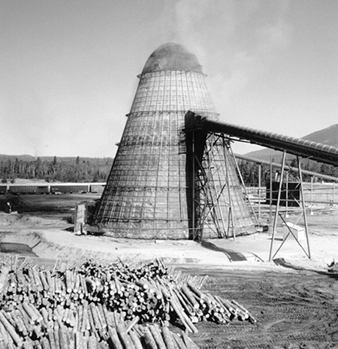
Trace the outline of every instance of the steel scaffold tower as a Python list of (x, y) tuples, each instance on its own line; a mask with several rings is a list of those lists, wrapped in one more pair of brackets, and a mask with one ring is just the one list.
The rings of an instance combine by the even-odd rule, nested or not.
[(193, 113), (188, 112), (186, 115), (186, 127), (185, 129), (186, 137), (188, 172), (192, 174), (190, 179), (192, 191), (190, 196), (191, 204), (191, 218), (193, 235), (195, 240), (201, 241), (206, 231), (208, 236), (212, 235), (219, 238), (227, 238), (231, 237), (235, 238), (239, 234), (243, 234), (253, 232), (253, 221), (257, 224), (257, 218), (248, 198), (243, 181), (234, 156), (231, 149), (230, 142), (226, 135), (222, 133), (211, 132), (207, 132), (198, 127), (198, 123), (191, 125), (189, 119)]

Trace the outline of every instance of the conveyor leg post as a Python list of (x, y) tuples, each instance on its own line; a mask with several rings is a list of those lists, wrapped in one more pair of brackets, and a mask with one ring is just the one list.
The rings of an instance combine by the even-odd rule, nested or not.
[[(279, 209), (281, 194), (283, 179), (285, 165), (285, 161), (286, 153), (284, 150), (282, 160), (282, 166), (280, 178), (278, 193), (278, 197), (277, 199), (275, 215), (274, 219), (272, 235), (270, 247), (269, 260), (270, 262), (272, 259), (272, 253), (273, 245), (275, 237), (275, 234), (277, 226), (277, 222), (279, 213)], [(271, 200), (272, 193), (271, 191), (270, 194), (270, 198)]]
[(297, 156), (298, 169), (300, 182), (301, 199), (302, 205), (304, 222), (305, 228), (305, 232), (308, 250), (308, 254), (307, 255), (309, 259), (311, 259), (311, 255), (309, 241), (308, 226), (306, 209), (305, 204), (304, 194), (302, 177), (301, 162), (299, 156)]

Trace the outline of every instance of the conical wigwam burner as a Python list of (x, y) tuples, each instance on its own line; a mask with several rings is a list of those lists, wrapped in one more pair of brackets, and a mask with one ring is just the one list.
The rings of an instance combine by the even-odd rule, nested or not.
[[(116, 237), (159, 239), (185, 239), (194, 237), (194, 226), (191, 221), (191, 201), (189, 176), (187, 172), (187, 159), (184, 128), (185, 115), (189, 110), (215, 119), (218, 118), (205, 83), (205, 76), (196, 57), (179, 44), (168, 43), (161, 46), (151, 54), (143, 69), (135, 96), (109, 177), (99, 205), (96, 211), (94, 223), (100, 231)], [(240, 190), (232, 192), (243, 206), (240, 215), (244, 217), (244, 221), (238, 221), (241, 232), (251, 230), (244, 228), (253, 223), (245, 203), (241, 197), (244, 193)], [(229, 191), (224, 189), (224, 199), (218, 197), (219, 201), (229, 202)], [(212, 230), (207, 229), (207, 237), (217, 237)], [(228, 210), (228, 204), (223, 204), (221, 209)], [(235, 179), (236, 188), (240, 187), (238, 179)], [(229, 216), (225, 211), (222, 220)], [(227, 166), (234, 166), (231, 161)]]

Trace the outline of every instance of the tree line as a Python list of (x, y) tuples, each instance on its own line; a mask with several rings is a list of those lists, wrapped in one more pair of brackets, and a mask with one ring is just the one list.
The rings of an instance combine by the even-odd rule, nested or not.
[(0, 159), (0, 176), (2, 183), (10, 182), (15, 183), (15, 178), (32, 179), (37, 179), (44, 180), (48, 182), (58, 181), (63, 182), (105, 182), (109, 174), (113, 162), (113, 158), (80, 158), (79, 156), (75, 158), (57, 158), (55, 155), (53, 158), (49, 159), (38, 158), (34, 160), (25, 160), (17, 158)]
[[(258, 186), (259, 182), (259, 165), (255, 162), (244, 160), (238, 160), (238, 166), (246, 186)], [(321, 163), (311, 160), (303, 160), (301, 163), (301, 169), (313, 172), (338, 178), (338, 167)], [(270, 165), (262, 164), (261, 167), (261, 185), (264, 186), (268, 185), (270, 181)], [(289, 176), (289, 181), (298, 181), (298, 171), (288, 170)], [(291, 167), (298, 168), (297, 161), (293, 159), (286, 162), (286, 168)], [(273, 170), (272, 177), (275, 181), (276, 174), (281, 172), (280, 168), (273, 167), (272, 172)], [(303, 181), (311, 181), (311, 176), (307, 174), (303, 174)], [(279, 162), (278, 160), (276, 161), (272, 158), (272, 162)], [(315, 180), (320, 180), (320, 178), (316, 178)]]
[[(15, 183), (15, 178), (32, 179), (40, 179), (49, 182), (57, 181), (64, 182), (106, 182), (113, 163), (113, 158), (80, 158), (79, 156), (75, 158), (58, 158), (55, 156), (51, 158), (39, 158), (31, 160), (20, 159), (16, 157), (0, 158), (0, 177), (2, 183), (10, 182)], [(259, 180), (258, 164), (254, 162), (243, 160), (238, 160), (238, 166), (244, 182), (248, 186), (258, 186)], [(309, 160), (302, 161), (302, 169), (326, 175), (338, 177), (338, 168), (330, 165), (324, 164)], [(270, 180), (270, 166), (266, 164), (262, 164), (261, 171), (261, 183), (264, 187)], [(289, 171), (290, 182), (293, 178), (297, 178), (298, 173), (293, 171)], [(293, 167), (297, 167), (295, 159), (287, 161), (287, 165)], [(303, 180), (310, 181), (310, 175), (303, 175)], [(278, 169), (273, 167), (273, 180)]]

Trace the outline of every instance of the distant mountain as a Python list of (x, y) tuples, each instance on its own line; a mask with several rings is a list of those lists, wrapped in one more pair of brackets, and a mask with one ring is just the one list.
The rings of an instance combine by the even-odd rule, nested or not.
[(0, 154), (0, 161), (5, 161), (9, 159), (11, 160), (15, 160), (17, 158), (18, 160), (25, 161), (34, 161), (37, 159), (33, 156), (25, 154), (23, 155), (10, 155)]
[[(22, 155), (10, 155), (0, 154), (0, 161), (5, 161), (9, 160), (14, 161), (17, 159), (20, 161), (25, 161), (30, 162), (35, 161), (39, 158), (29, 155), (26, 154)], [(114, 159), (110, 157), (95, 158), (89, 157), (79, 157), (80, 162), (86, 161), (102, 163), (107, 161), (111, 161)], [(56, 156), (57, 161), (68, 162), (75, 162), (77, 158), (78, 157), (60, 157)], [(41, 161), (53, 161), (54, 157), (55, 156), (43, 156), (39, 157)]]
[[(320, 143), (333, 146), (338, 147), (338, 124), (334, 124), (334, 125), (318, 131), (312, 133), (300, 138)], [(245, 154), (247, 157), (260, 159), (265, 160), (270, 160), (270, 157), (276, 161), (282, 158), (282, 152), (269, 149), (264, 149), (255, 151)], [(294, 156), (288, 153), (287, 158), (294, 158)]]
[(305, 139), (333, 146), (338, 147), (338, 124), (336, 124), (329, 127), (312, 133), (308, 135), (303, 137)]
[[(96, 157), (79, 157), (80, 162), (87, 161), (91, 162), (104, 163), (108, 161), (112, 161), (114, 159), (110, 157), (104, 157), (100, 158)], [(76, 161), (77, 157), (56, 157), (57, 161), (67, 162), (68, 163), (72, 163)], [(49, 162), (54, 160), (54, 156), (41, 156), (40, 159), (42, 161), (49, 161)]]

